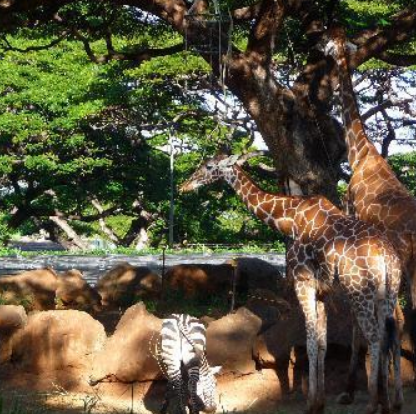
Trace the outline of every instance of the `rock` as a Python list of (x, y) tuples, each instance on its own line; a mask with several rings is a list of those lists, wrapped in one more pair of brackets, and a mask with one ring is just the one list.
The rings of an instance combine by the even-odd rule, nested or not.
[(275, 368), (279, 361), (288, 359), (293, 348), (300, 346), (305, 346), (306, 336), (303, 316), (299, 308), (297, 309), (284, 319), (277, 319), (273, 325), (260, 334), (256, 340), (253, 353), (256, 360), (260, 367), (265, 368)]
[(85, 281), (81, 272), (77, 270), (73, 269), (58, 275), (58, 286), (56, 292), (56, 302), (65, 308), (82, 310), (87, 311), (99, 311), (101, 307), (101, 297), (98, 292)]
[[(269, 327), (265, 326), (266, 330), (261, 334), (256, 342), (254, 354), (257, 361), (260, 366), (270, 368), (275, 367), (279, 360), (287, 359), (291, 351), (295, 347), (306, 347), (306, 336), (304, 316), (298, 303), (291, 298), (287, 298), (291, 308), (289, 312), (286, 310), (282, 312), (283, 305), (276, 304), (279, 315), (275, 319), (273, 324), (269, 323)], [(352, 339), (351, 334), (352, 330), (350, 306), (348, 301), (345, 295), (338, 286), (334, 286), (326, 300), (328, 315), (327, 329), (328, 344), (333, 345), (339, 345), (343, 347), (349, 347)], [(266, 312), (268, 307), (271, 307), (273, 299), (270, 295), (265, 300), (271, 301), (261, 309), (258, 299), (247, 305), (252, 312), (262, 317), (263, 321), (267, 321)], [(269, 310), (269, 314), (273, 314), (274, 311)]]
[(106, 336), (103, 326), (88, 314), (84, 312), (73, 310), (54, 310), (56, 311), (37, 312), (28, 317), (27, 325), (14, 335), (12, 360), (20, 367), (29, 372), (39, 373), (57, 370), (65, 370), (69, 368), (90, 369), (93, 354), (101, 350), (105, 344)]
[(194, 296), (200, 294), (206, 295), (204, 294), (222, 293), (230, 291), (232, 287), (233, 267), (229, 264), (216, 265), (202, 264), (195, 265), (185, 264), (170, 267), (166, 273), (165, 278), (166, 286), (176, 290), (181, 290), (188, 296)]
[(161, 373), (158, 364), (152, 355), (155, 342), (161, 329), (162, 324), (162, 320), (148, 313), (144, 304), (138, 303), (127, 309), (117, 325), (114, 335), (109, 338), (101, 352), (96, 355), (94, 359), (94, 368), (92, 378), (93, 383), (97, 382), (101, 379), (106, 378), (113, 378), (122, 382), (144, 381), (153, 380), (161, 377)]
[(221, 365), (223, 368), (223, 372), (229, 371), (241, 374), (253, 373), (256, 369), (255, 362), (253, 359), (253, 347), (262, 324), (262, 320), (247, 309), (243, 307), (237, 310), (236, 313), (228, 315), (222, 318), (210, 323), (207, 329), (207, 355), (211, 366), (216, 366)]
[(152, 271), (147, 267), (135, 267), (127, 263), (121, 263), (106, 273), (97, 283), (97, 289), (102, 299), (103, 306), (127, 307), (135, 303), (140, 299), (151, 298), (158, 298), (161, 292), (161, 277)]
[(5, 303), (24, 306), (26, 310), (49, 310), (55, 308), (55, 292), (57, 288), (58, 280), (57, 274), (50, 268), (34, 270), (24, 272), (18, 275), (8, 276), (0, 278), (0, 295)]
[(25, 310), (23, 306), (11, 305), (0, 305), (0, 333), (2, 334), (6, 333), (8, 334), (12, 333), (21, 328), (25, 326), (27, 322), (27, 316)]
[(13, 336), (17, 331), (25, 326), (27, 322), (27, 316), (25, 311), (22, 306), (10, 305), (0, 305), (0, 364), (9, 361), (12, 353), (12, 344)]

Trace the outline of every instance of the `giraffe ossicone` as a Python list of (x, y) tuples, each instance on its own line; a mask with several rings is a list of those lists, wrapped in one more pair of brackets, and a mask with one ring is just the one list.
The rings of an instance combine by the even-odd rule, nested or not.
[(287, 255), (288, 274), (292, 276), (296, 294), (305, 316), (309, 370), (308, 414), (320, 413), (324, 405), (324, 360), (326, 352), (326, 324), (325, 287), (333, 284), (336, 278), (348, 295), (354, 316), (369, 345), (370, 357), (370, 368), (369, 383), (370, 401), (367, 408), (367, 414), (374, 414), (377, 410), (379, 401), (378, 384), (379, 367), (382, 374), (382, 396), (383, 412), (388, 413), (390, 409), (388, 397), (388, 356), (386, 352), (387, 338), (392, 337), (394, 343), (389, 343), (393, 348), (396, 397), (401, 395), (400, 360), (400, 346), (396, 332), (386, 332), (394, 327), (393, 314), (396, 304), (401, 275), (400, 262), (394, 249), (388, 240), (373, 226), (345, 215), (326, 198), (317, 196), (312, 197), (288, 196), (266, 192), (260, 189), (243, 170), (235, 158), (227, 160), (224, 154), (207, 161), (180, 188), (185, 192), (221, 179), (228, 183), (251, 211), (259, 218), (274, 229), (293, 237), (295, 240)]

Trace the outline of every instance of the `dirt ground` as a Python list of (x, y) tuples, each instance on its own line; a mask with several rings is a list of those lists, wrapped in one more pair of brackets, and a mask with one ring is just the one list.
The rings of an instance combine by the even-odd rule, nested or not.
[[(10, 382), (4, 375), (0, 375), (0, 391), (3, 401), (3, 407), (2, 414), (99, 414), (103, 413), (110, 414), (134, 413), (138, 414), (159, 413), (165, 387), (164, 382), (126, 384), (112, 383), (104, 383), (94, 387), (88, 385), (86, 379), (81, 377), (78, 384), (63, 383), (52, 376), (35, 377), (23, 374), (14, 376)], [(268, 369), (261, 372), (247, 376), (233, 377), (220, 377), (218, 383), (218, 413), (247, 413), (300, 414), (304, 412), (305, 404), (305, 396), (298, 391), (279, 399), (280, 387), (275, 371)], [(341, 406), (336, 403), (336, 394), (328, 394), (326, 414), (364, 414), (368, 394), (364, 391), (358, 391), (354, 405), (348, 406)], [(401, 414), (416, 414), (416, 390), (408, 386), (405, 390), (405, 404)]]

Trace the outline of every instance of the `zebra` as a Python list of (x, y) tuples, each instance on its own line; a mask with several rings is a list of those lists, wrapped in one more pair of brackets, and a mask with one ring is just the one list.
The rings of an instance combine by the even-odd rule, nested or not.
[(216, 409), (215, 397), (216, 393), (216, 381), (214, 376), (222, 367), (210, 367), (206, 357), (206, 328), (200, 320), (187, 314), (173, 314), (163, 320), (160, 337), (158, 344), (157, 358), (162, 371), (168, 380), (168, 388), (160, 414), (166, 414), (170, 401), (173, 400), (175, 409), (180, 414), (186, 414), (187, 405), (191, 414), (197, 414), (201, 411), (208, 413), (214, 413)]

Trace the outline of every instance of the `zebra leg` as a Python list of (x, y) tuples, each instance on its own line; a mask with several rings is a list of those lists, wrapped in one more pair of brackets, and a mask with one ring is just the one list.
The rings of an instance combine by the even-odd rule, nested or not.
[(169, 386), (168, 384), (168, 388), (166, 392), (164, 400), (162, 406), (160, 410), (160, 414), (166, 414), (169, 405), (170, 395)]
[(169, 402), (171, 401), (173, 392), (173, 387), (171, 383), (171, 381), (168, 381), (166, 390), (163, 403), (161, 408), (160, 410), (160, 414), (166, 414), (169, 406)]
[(190, 373), (189, 376), (190, 377), (188, 383), (189, 400), (189, 404), (190, 414), (199, 414), (198, 405), (198, 400), (197, 402), (198, 397), (197, 392), (197, 380), (192, 377), (193, 373)]
[(169, 380), (164, 402), (160, 411), (161, 414), (166, 414), (171, 404), (173, 406), (170, 411), (174, 414), (186, 414), (186, 405), (185, 396), (183, 392), (183, 382), (180, 373), (175, 379)]

